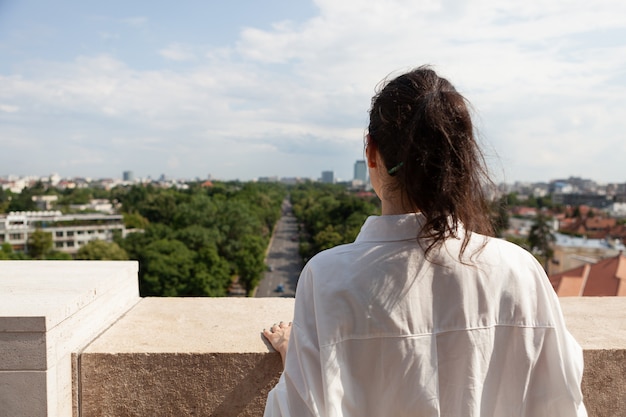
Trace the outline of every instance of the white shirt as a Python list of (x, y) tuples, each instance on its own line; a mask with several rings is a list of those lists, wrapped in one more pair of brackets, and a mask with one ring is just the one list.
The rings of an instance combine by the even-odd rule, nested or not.
[(409, 214), (368, 218), (354, 243), (332, 248), (313, 257), (303, 269), (297, 288), (293, 325), (284, 372), (268, 397), (265, 416), (394, 416), (446, 416), (561, 417), (586, 416), (580, 389), (583, 364), (581, 349), (566, 329), (558, 300), (542, 268), (528, 252), (509, 242), (473, 234), (464, 256), (470, 264), (458, 262), (461, 240), (451, 238), (440, 249), (432, 250), (427, 261), (416, 239), (424, 216)]

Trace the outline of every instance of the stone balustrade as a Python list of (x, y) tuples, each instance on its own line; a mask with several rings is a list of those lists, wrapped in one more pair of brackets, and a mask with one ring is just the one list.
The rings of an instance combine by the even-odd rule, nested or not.
[[(281, 374), (280, 356), (271, 350), (261, 335), (261, 329), (277, 321), (291, 319), (294, 299), (283, 298), (139, 298), (137, 291), (137, 262), (0, 261), (0, 417), (79, 417), (242, 416), (261, 416), (266, 396)], [(561, 303), (570, 330), (583, 347), (586, 364), (582, 387), (590, 417), (626, 416), (626, 297), (601, 298), (562, 298)]]

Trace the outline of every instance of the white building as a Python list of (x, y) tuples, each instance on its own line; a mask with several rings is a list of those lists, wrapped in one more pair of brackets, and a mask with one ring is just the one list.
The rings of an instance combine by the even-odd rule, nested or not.
[(626, 203), (619, 202), (615, 202), (611, 204), (604, 210), (613, 217), (617, 217), (619, 218), (626, 217)]
[(51, 210), (53, 206), (58, 200), (58, 195), (38, 195), (32, 197), (32, 200), (36, 205), (39, 210)]
[(110, 201), (106, 199), (93, 199), (87, 204), (73, 204), (69, 205), (70, 209), (80, 211), (89, 210), (101, 213), (105, 213), (112, 214), (115, 212), (115, 209)]
[(29, 235), (38, 229), (51, 233), (52, 237), (54, 250), (71, 254), (75, 254), (80, 247), (93, 240), (113, 241), (114, 234), (119, 233), (124, 237), (125, 231), (122, 215), (98, 214), (100, 213), (64, 215), (58, 211), (35, 211), (33, 212), (12, 212), (7, 215), (0, 215), (0, 244), (8, 243), (17, 251), (26, 251)]

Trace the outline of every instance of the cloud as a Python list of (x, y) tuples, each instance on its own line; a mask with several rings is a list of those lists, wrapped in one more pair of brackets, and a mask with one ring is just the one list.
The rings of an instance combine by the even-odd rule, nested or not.
[(188, 46), (174, 43), (158, 51), (161, 56), (167, 59), (175, 61), (187, 61), (194, 60), (196, 57), (191, 48)]
[(99, 32), (99, 36), (102, 40), (107, 41), (112, 40), (116, 40), (120, 39), (120, 35), (116, 33), (104, 32)]
[[(389, 0), (377, 2), (317, 0), (318, 14), (302, 22), (284, 20), (269, 26), (244, 28), (232, 43), (214, 46), (186, 43), (170, 43), (154, 52), (167, 60), (177, 62), (176, 67), (138, 67), (110, 53), (80, 56), (69, 62), (31, 62), (21, 74), (0, 75), (0, 122), (7, 117), (23, 126), (21, 130), (12, 125), (12, 135), (36, 140), (33, 126), (45, 125), (48, 136), (62, 143), (74, 133), (86, 138), (81, 143), (85, 158), (104, 169), (109, 160), (130, 168), (135, 164), (160, 173), (167, 168), (184, 175), (209, 172), (226, 177), (250, 178), (266, 175), (317, 175), (323, 169), (339, 169), (339, 176), (350, 177), (353, 160), (362, 157), (362, 140), (370, 101), (377, 83), (389, 74), (429, 62), (471, 100), (477, 111), (476, 120), (485, 141), (502, 158), (508, 179), (546, 180), (548, 175), (566, 176), (579, 169), (595, 167), (588, 175), (612, 181), (623, 177), (619, 152), (624, 150), (620, 133), (626, 130), (626, 120), (621, 114), (626, 106), (626, 32), (623, 26), (626, 4), (616, 1), (589, 2), (564, 0), (544, 4), (454, 0), (415, 2), (406, 0)], [(147, 25), (148, 19), (143, 17), (125, 21), (135, 26)], [(100, 160), (90, 152), (104, 155)], [(0, 135), (9, 128), (0, 126)]]
[(144, 16), (135, 16), (133, 17), (129, 17), (121, 19), (120, 21), (125, 24), (129, 26), (136, 27), (140, 27), (145, 26), (148, 22), (148, 18)]
[(5, 104), (0, 104), (0, 111), (7, 113), (14, 113), (19, 111), (21, 109), (17, 106)]

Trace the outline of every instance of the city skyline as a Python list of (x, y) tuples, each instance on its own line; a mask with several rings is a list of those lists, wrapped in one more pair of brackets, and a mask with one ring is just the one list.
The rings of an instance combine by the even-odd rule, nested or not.
[(593, 177), (604, 183), (625, 181), (626, 119), (622, 115), (626, 105), (626, 5), (618, 1), (502, 4), (491, 0), (418, 3), (358, 1), (239, 0), (227, 3), (191, 1), (175, 5), (142, 1), (86, 3), (75, 0), (53, 2), (0, 2), (0, 165), (7, 174), (44, 176), (56, 172), (63, 176), (115, 177), (128, 168), (138, 177), (204, 178), (208, 175), (227, 180), (276, 176), (317, 178), (323, 170), (334, 170), (336, 178), (352, 179), (352, 161), (363, 158), (363, 143), (370, 100), (378, 83), (388, 75), (429, 63), (442, 75), (448, 77), (473, 105), (478, 137), (496, 182), (537, 181), (569, 175)]
[[(345, 183), (355, 181), (359, 184), (369, 184), (369, 176), (366, 171), (365, 182), (363, 178), (363, 169), (366, 164), (365, 160), (358, 159), (353, 162), (353, 174), (348, 178), (337, 177), (334, 170), (321, 170), (317, 176), (309, 177), (301, 175), (287, 176), (281, 176), (273, 175), (256, 177), (245, 180), (237, 178), (230, 179), (226, 178), (218, 178), (210, 175), (186, 177), (176, 177), (163, 173), (156, 175), (138, 176), (131, 170), (125, 170), (115, 175), (103, 177), (95, 177), (80, 175), (61, 176), (57, 173), (52, 173), (48, 175), (20, 175), (0, 172), (0, 180), (5, 182), (18, 181), (34, 182), (38, 181), (49, 182), (53, 184), (62, 181), (78, 181), (97, 182), (104, 181), (118, 183), (139, 183), (148, 181), (182, 183), (210, 180), (227, 182), (232, 181), (251, 181), (270, 182), (274, 181), (291, 183), (295, 179), (322, 182)], [(534, 181), (528, 180), (518, 180), (507, 182), (493, 182), (497, 187), (506, 186), (521, 187), (534, 186), (545, 187), (551, 185), (559, 189), (564, 189), (566, 194), (572, 186), (577, 190), (600, 187), (602, 189), (607, 186), (618, 186), (623, 190), (626, 186), (626, 179), (619, 181), (600, 181), (593, 177), (569, 175), (562, 175), (557, 177), (540, 179)], [(0, 181), (0, 186), (4, 185)]]

